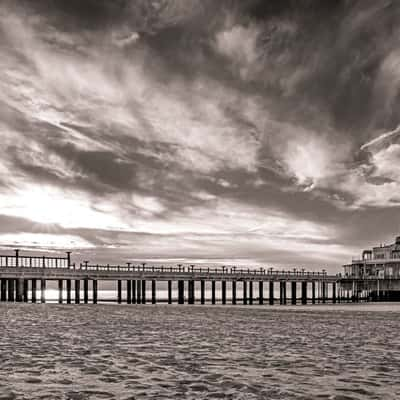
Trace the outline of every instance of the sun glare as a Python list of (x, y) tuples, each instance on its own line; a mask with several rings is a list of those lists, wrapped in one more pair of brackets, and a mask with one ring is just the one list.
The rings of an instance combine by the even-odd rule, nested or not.
[(115, 214), (115, 210), (106, 213), (101, 211), (101, 207), (97, 204), (93, 204), (86, 195), (79, 192), (66, 192), (54, 187), (40, 185), (28, 184), (18, 189), (14, 192), (10, 194), (0, 194), (1, 214), (25, 218), (39, 223), (48, 224), (58, 224), (65, 228), (76, 228), (81, 227), (97, 229), (128, 229), (127, 225), (119, 218)]

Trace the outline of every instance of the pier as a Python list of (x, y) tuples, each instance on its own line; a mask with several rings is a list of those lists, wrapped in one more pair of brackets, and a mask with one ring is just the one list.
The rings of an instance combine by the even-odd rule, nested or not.
[[(171, 304), (213, 304), (273, 305), (277, 303), (284, 305), (351, 302), (385, 299), (382, 281), (381, 286), (371, 281), (368, 285), (356, 279), (343, 278), (340, 274), (330, 275), (325, 272), (308, 272), (304, 270), (279, 271), (271, 268), (246, 269), (234, 267), (209, 267), (190, 265), (164, 266), (149, 266), (145, 264), (106, 265), (92, 264), (87, 261), (77, 264), (71, 262), (71, 251), (63, 257), (35, 256), (21, 255), (18, 249), (11, 255), (0, 255), (0, 302), (46, 302), (45, 295), (48, 281), (56, 281), (58, 290), (58, 303), (75, 304), (97, 303), (99, 299), (98, 292), (98, 281), (110, 281), (115, 283), (116, 291), (115, 301), (119, 303), (136, 304), (157, 304), (160, 300), (157, 295), (159, 284), (163, 281), (168, 293), (166, 303)], [(148, 281), (151, 285), (151, 297), (146, 299)], [(279, 289), (279, 296), (274, 295)], [(217, 300), (217, 290), (220, 296)], [(211, 290), (206, 290), (207, 285)]]

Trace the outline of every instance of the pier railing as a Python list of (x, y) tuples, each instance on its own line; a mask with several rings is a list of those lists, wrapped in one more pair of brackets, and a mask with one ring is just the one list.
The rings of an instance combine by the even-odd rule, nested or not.
[(176, 266), (148, 266), (144, 264), (135, 265), (131, 263), (124, 265), (98, 264), (89, 264), (87, 261), (76, 266), (70, 268), (91, 271), (124, 272), (162, 273), (181, 273), (204, 274), (240, 275), (253, 275), (285, 276), (292, 277), (296, 276), (303, 277), (324, 277), (328, 276), (326, 271), (305, 271), (304, 269), (282, 270), (276, 270), (272, 268), (260, 268), (256, 269), (246, 268), (228, 267), (224, 266), (220, 267), (198, 267), (194, 265), (185, 265), (181, 264)]
[(15, 250), (15, 255), (0, 255), (0, 267), (11, 267), (34, 268), (71, 268), (71, 251), (66, 252), (66, 257), (42, 256), (20, 256), (19, 250)]
[(92, 264), (87, 261), (77, 264), (71, 262), (71, 252), (66, 252), (66, 257), (42, 256), (21, 256), (19, 250), (15, 250), (15, 255), (0, 255), (0, 268), (23, 268), (58, 269), (77, 271), (96, 271), (122, 273), (127, 273), (131, 272), (135, 273), (188, 274), (210, 274), (243, 276), (298, 277), (323, 279), (328, 276), (326, 270), (318, 271), (307, 271), (303, 268), (288, 270), (278, 270), (271, 267), (267, 268), (241, 268), (234, 266), (223, 266), (219, 267), (201, 266), (197, 266), (193, 264), (178, 264), (175, 266), (150, 266), (146, 263), (136, 264), (129, 262), (123, 265), (109, 264)]

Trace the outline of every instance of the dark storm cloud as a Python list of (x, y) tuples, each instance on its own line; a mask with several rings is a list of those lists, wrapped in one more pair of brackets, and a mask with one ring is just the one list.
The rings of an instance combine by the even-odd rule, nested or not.
[[(390, 210), (399, 204), (400, 147), (397, 142), (399, 77), (398, 26), (400, 7), (396, 2), (354, 1), (173, 1), (82, 1), (41, 0), (37, 1), (4, 1), (0, 7), (0, 23), (3, 79), (0, 83), (0, 126), (2, 158), (0, 162), (1, 214), (33, 220), (36, 227), (42, 219), (58, 228), (52, 233), (92, 254), (136, 254), (146, 258), (156, 253), (171, 258), (182, 252), (183, 257), (253, 259), (263, 262), (294, 263), (298, 257), (311, 265), (324, 262), (333, 265), (375, 236), (392, 234), (397, 225), (389, 221)], [(8, 219), (9, 232), (36, 233), (16, 220)], [(65, 213), (43, 212), (53, 203), (64, 209)], [(373, 222), (381, 218), (388, 222), (372, 233)], [(48, 233), (40, 231), (43, 241), (52, 241)], [(307, 242), (311, 251), (301, 252)]]

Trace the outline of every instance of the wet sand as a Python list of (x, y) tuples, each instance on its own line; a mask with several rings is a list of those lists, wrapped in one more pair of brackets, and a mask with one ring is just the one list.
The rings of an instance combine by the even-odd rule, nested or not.
[(1, 304), (0, 309), (0, 399), (257, 399), (400, 399), (400, 304), (378, 304), (298, 306), (247, 306), (109, 305)]

